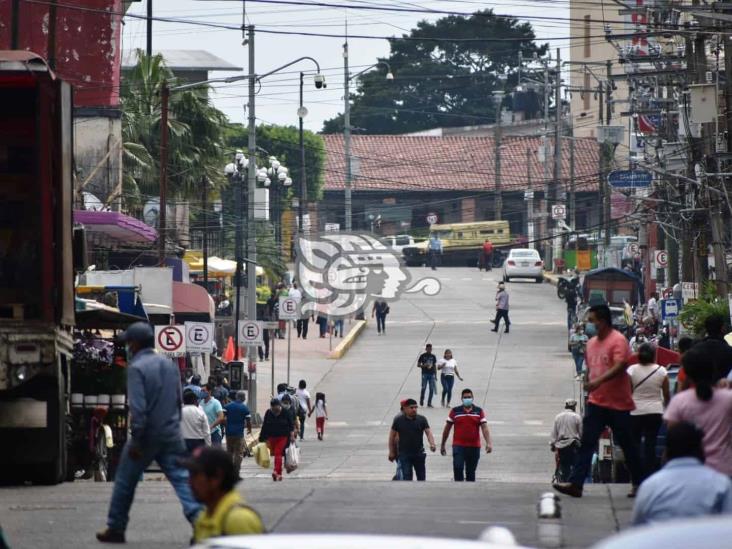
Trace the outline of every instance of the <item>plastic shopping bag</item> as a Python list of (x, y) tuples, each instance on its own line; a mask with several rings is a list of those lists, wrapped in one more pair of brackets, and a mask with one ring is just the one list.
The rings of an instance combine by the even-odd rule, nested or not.
[(254, 458), (256, 463), (261, 467), (267, 469), (269, 468), (271, 463), (270, 452), (268, 447), (266, 443), (261, 442), (254, 446), (253, 451)]
[(285, 455), (285, 468), (288, 473), (290, 473), (296, 469), (297, 469), (299, 462), (299, 449), (293, 442), (287, 449)]

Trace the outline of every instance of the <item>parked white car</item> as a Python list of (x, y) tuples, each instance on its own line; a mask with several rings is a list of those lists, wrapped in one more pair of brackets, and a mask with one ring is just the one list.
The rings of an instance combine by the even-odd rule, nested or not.
[(511, 249), (503, 264), (503, 281), (508, 282), (513, 278), (533, 278), (538, 283), (543, 282), (543, 268), (544, 264), (537, 250), (531, 249)]
[(384, 244), (392, 249), (396, 252), (401, 255), (402, 251), (405, 247), (414, 246), (415, 242), (414, 238), (411, 235), (404, 234), (400, 235), (397, 235), (382, 237), (381, 240)]

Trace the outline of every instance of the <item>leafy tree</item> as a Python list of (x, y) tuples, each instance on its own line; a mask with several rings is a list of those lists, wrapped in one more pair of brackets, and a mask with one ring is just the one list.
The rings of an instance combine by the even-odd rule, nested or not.
[[(432, 23), (423, 20), (408, 35), (390, 40), (391, 53), (387, 59), (395, 76), (395, 80), (385, 80), (386, 69), (382, 66), (361, 76), (356, 92), (352, 96), (351, 125), (363, 132), (373, 134), (391, 134), (412, 132), (435, 127), (462, 126), (493, 122), (495, 118), (495, 105), (492, 98), (492, 90), (512, 89), (517, 83), (516, 70), (519, 50), (528, 59), (535, 53), (542, 54), (547, 46), (537, 47), (534, 43), (535, 36), (530, 23), (521, 23), (515, 18), (496, 16), (489, 8), (469, 17), (449, 16)], [(339, 133), (343, 131), (343, 115), (338, 116), (324, 123), (323, 133)], [(440, 37), (448, 40), (436, 41), (430, 37)]]
[(720, 316), (725, 319), (729, 319), (729, 306), (727, 298), (720, 297), (717, 293), (716, 287), (714, 281), (708, 281), (702, 285), (701, 292), (699, 299), (686, 303), (679, 314), (679, 319), (684, 326), (692, 331), (696, 337), (703, 337), (705, 334), (705, 323), (707, 319), (713, 316)]
[[(176, 86), (176, 80), (171, 70), (167, 68), (161, 54), (149, 57), (138, 49), (137, 63), (124, 78), (121, 97), (123, 148), (123, 199), (128, 210), (137, 211), (145, 195), (157, 196), (159, 192), (159, 166), (161, 107), (161, 88), (166, 81), (170, 87)], [(170, 195), (179, 199), (199, 198), (201, 194), (201, 181), (206, 177), (215, 189), (225, 182), (222, 173), (222, 156), (223, 130), (227, 120), (224, 114), (212, 106), (205, 87), (170, 93), (168, 122), (169, 138), (168, 169)]]

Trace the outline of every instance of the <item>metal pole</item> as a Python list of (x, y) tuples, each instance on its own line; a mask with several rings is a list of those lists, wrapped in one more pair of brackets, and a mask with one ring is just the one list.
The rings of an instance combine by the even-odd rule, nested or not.
[(241, 174), (237, 159), (237, 170), (234, 175), (234, 187), (235, 209), (236, 220), (235, 225), (235, 256), (236, 260), (235, 281), (236, 288), (235, 295), (235, 315), (234, 324), (235, 360), (239, 360), (239, 323), (241, 315), (241, 297), (242, 275), (242, 265), (243, 261), (241, 252), (242, 246), (243, 221), (242, 204), (242, 183)]
[(289, 386), (290, 382), (291, 360), (291, 340), (292, 326), (288, 326), (287, 333), (288, 333), (287, 346), (287, 383)]
[(570, 214), (570, 226), (573, 231), (577, 232), (576, 219), (576, 192), (575, 169), (575, 140), (573, 135), (572, 135), (569, 142), (570, 164), (569, 182), (570, 188), (570, 202), (569, 206)]
[[(303, 122), (303, 117), (299, 115), (299, 137), (300, 159), (300, 183), (298, 209), (298, 226), (300, 235), (304, 235), (304, 228), (303, 221), (305, 205), (307, 198), (306, 166), (305, 161), (304, 135)], [(300, 78), (299, 101), (300, 111), (302, 114), (303, 102), (304, 72), (300, 72)]]
[(275, 393), (275, 341), (277, 338), (275, 335), (273, 338), (273, 331), (269, 330), (271, 349), (270, 348), (271, 358), (271, 396), (274, 397)]
[(164, 82), (161, 91), (161, 114), (160, 129), (161, 133), (159, 182), (160, 188), (159, 204), (160, 208), (159, 212), (158, 235), (158, 254), (159, 264), (163, 265), (165, 261), (167, 224), (166, 225), (167, 195), (167, 175), (168, 153), (168, 140), (169, 136), (168, 127), (168, 107), (170, 91), (166, 82)]
[(495, 166), (494, 170), (495, 174), (495, 206), (494, 219), (497, 220), (501, 220), (502, 216), (502, 192), (501, 169), (501, 156), (500, 151), (502, 134), (501, 129), (501, 109), (502, 97), (499, 95), (495, 97), (496, 105), (496, 119), (494, 140), (495, 144)]
[[(544, 150), (543, 164), (544, 192), (543, 206), (540, 204), (540, 211), (547, 213), (550, 211), (549, 204), (550, 187), (549, 180), (548, 137), (549, 109), (549, 79), (548, 62), (545, 58), (544, 63), (544, 129), (542, 139), (542, 143)], [(549, 216), (544, 216), (539, 223), (542, 228), (541, 235), (543, 242), (545, 263), (551, 267), (548, 261), (551, 251), (551, 243), (548, 238), (549, 232)]]
[[(557, 47), (556, 54), (556, 76), (554, 94), (555, 92), (555, 128), (554, 151), (554, 163), (553, 178), (550, 189), (550, 203), (547, 210), (551, 210), (551, 206), (557, 201), (557, 190), (561, 180), (562, 175), (561, 171), (562, 165), (562, 146), (561, 142), (562, 132), (561, 82), (561, 50)], [(552, 230), (552, 239), (550, 239), (549, 251), (546, 260), (551, 270), (553, 267), (553, 256), (555, 241), (554, 230)], [(555, 221), (552, 225), (556, 225)]]
[(148, 57), (152, 56), (152, 33), (153, 11), (153, 0), (147, 0), (146, 27), (146, 54)]
[(344, 151), (346, 168), (345, 189), (345, 231), (352, 231), (352, 193), (351, 195), (352, 176), (351, 141), (349, 84), (350, 80), (348, 54), (348, 42), (343, 44), (344, 70)]
[(530, 198), (527, 199), (527, 224), (528, 244), (529, 248), (536, 249), (535, 236), (533, 191), (531, 177), (532, 179), (531, 164), (531, 149), (527, 147), (526, 152), (527, 174), (527, 187)]
[(203, 188), (202, 207), (203, 229), (202, 256), (203, 254), (203, 272), (204, 286), (207, 292), (209, 291), (208, 262), (208, 223), (207, 212), (208, 190), (208, 181), (205, 175), (202, 179)]
[[(247, 320), (256, 320), (257, 313), (256, 286), (256, 271), (257, 259), (255, 221), (256, 161), (256, 131), (255, 100), (256, 84), (255, 61), (254, 26), (250, 25), (248, 29), (249, 46), (249, 75), (248, 144), (247, 197), (248, 195), (247, 222), (248, 261), (247, 272)], [(254, 381), (250, 389), (250, 400), (253, 410), (257, 410), (256, 357), (256, 346), (251, 346), (248, 351), (250, 378)]]

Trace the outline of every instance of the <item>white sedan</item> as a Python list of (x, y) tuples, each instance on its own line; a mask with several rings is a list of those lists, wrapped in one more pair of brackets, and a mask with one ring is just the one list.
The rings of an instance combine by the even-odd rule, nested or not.
[(503, 269), (503, 280), (507, 282), (514, 278), (533, 278), (538, 283), (543, 282), (543, 268), (544, 264), (537, 250), (531, 249), (512, 249), (504, 262)]

